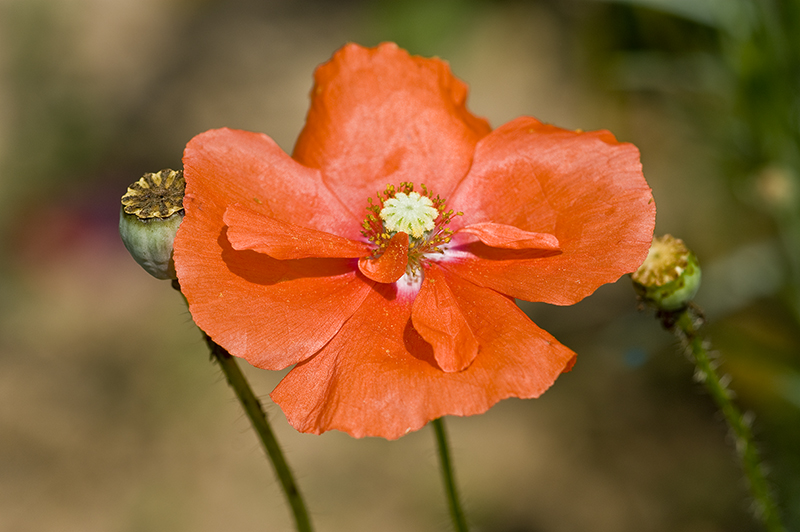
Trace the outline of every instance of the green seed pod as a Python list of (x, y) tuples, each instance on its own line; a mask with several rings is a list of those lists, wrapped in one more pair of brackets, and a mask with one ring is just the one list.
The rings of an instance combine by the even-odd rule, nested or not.
[(632, 274), (634, 288), (640, 297), (660, 310), (673, 312), (685, 308), (692, 300), (699, 289), (701, 278), (701, 270), (696, 257), (685, 245), (682, 240), (675, 238), (670, 235), (654, 238), (647, 257), (638, 270)]
[(185, 182), (182, 171), (163, 170), (156, 173), (148, 173), (130, 186), (121, 200), (122, 204), (119, 229), (124, 244), (135, 260), (149, 273), (159, 279), (176, 279), (176, 274), (172, 258), (174, 238), (184, 215), (183, 200), (185, 189)]

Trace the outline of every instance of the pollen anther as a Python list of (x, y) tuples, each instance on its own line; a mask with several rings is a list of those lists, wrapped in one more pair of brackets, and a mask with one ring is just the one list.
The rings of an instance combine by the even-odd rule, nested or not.
[(412, 278), (419, 272), (426, 255), (444, 253), (439, 247), (449, 242), (452, 231), (447, 226), (453, 217), (463, 213), (445, 209), (445, 200), (438, 196), (433, 196), (431, 190), (422, 183), (421, 193), (414, 191), (414, 184), (410, 182), (402, 182), (399, 186), (387, 185), (384, 191), (377, 194), (377, 203), (368, 198), (367, 214), (362, 224), (362, 235), (375, 245), (372, 257), (380, 257), (393, 236), (400, 232), (406, 233), (409, 237), (409, 245), (407, 272)]

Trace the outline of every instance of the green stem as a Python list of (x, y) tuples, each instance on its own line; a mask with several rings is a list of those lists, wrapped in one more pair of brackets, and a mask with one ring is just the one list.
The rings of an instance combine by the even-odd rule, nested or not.
[(233, 357), (223, 348), (204, 335), (207, 344), (213, 357), (219, 364), (229, 384), (234, 390), (261, 441), (278, 477), (293, 513), (298, 532), (311, 532), (312, 528), (309, 516), (301, 494), (273, 432), (260, 402), (253, 392), (247, 380)]
[(750, 490), (756, 504), (756, 513), (769, 532), (786, 532), (781, 522), (777, 505), (773, 497), (765, 475), (764, 468), (758, 451), (753, 441), (753, 435), (748, 421), (733, 403), (731, 399), (732, 393), (721, 380), (710, 357), (708, 343), (699, 332), (698, 324), (699, 320), (693, 310), (685, 309), (677, 315), (673, 314), (663, 316), (665, 325), (673, 325), (669, 327), (685, 342), (696, 364), (698, 377), (722, 412), (729, 427), (735, 438), (736, 448), (745, 474), (749, 482)]
[(457, 532), (468, 532), (468, 527), (465, 516), (460, 503), (455, 482), (449, 447), (447, 437), (445, 430), (443, 418), (438, 418), (432, 421), (435, 432), (440, 461), (443, 480), (448, 501), (454, 528)]

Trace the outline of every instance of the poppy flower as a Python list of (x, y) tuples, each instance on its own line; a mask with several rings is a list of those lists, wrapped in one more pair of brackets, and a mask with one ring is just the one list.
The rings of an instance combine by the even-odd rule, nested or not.
[(186, 184), (185, 215), (174, 244), (175, 268), (194, 320), (214, 341), (256, 367), (273, 370), (294, 366), (270, 395), (297, 430), (318, 434), (333, 428), (356, 436), (400, 437), (443, 415), (467, 416), (484, 412), (502, 398), (536, 398), (574, 364), (575, 354), (533, 323), (516, 305), (514, 299), (570, 305), (638, 267), (648, 254), (656, 210), (634, 145), (618, 142), (609, 131), (568, 131), (524, 116), (495, 129), (465, 108), (467, 89), (443, 61), (412, 56), (392, 43), (368, 49), (349, 43), (316, 70), (307, 122), (290, 157), (266, 135), (227, 129), (204, 132), (188, 142), (183, 159)]

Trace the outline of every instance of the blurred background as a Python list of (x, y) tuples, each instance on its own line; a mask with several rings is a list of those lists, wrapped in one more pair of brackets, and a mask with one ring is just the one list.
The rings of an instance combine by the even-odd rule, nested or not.
[[(327, 2), (320, 0), (0, 0), (0, 531), (234, 531), (292, 530), (292, 522), (279, 487), (252, 431), (176, 293), (137, 267), (116, 233), (120, 196), (142, 173), (180, 166), (184, 143), (202, 130), (224, 126), (267, 132), (288, 152), (303, 125), (314, 68), (348, 40), (368, 45), (391, 39), (414, 53), (444, 57), (471, 88), (469, 108), (496, 126), (523, 114), (569, 128), (606, 129), (637, 145), (658, 205), (657, 234), (673, 233), (695, 250), (705, 271), (698, 300), (708, 319), (707, 328), (742, 408), (754, 414), (754, 428), (789, 530), (800, 530), (800, 6), (796, 0), (405, 0)], [(575, 369), (537, 401), (505, 400), (482, 416), (448, 420), (459, 484), (475, 530), (510, 532), (711, 532), (760, 530), (749, 514), (751, 501), (720, 414), (694, 379), (692, 366), (649, 312), (640, 312), (627, 276), (573, 307), (521, 304), (536, 322), (580, 354)], [(436, 531), (450, 528), (430, 427), (393, 442), (330, 433), (318, 436), (295, 433), (267, 396), (282, 374), (248, 369), (248, 376), (264, 401), (320, 531)]]

